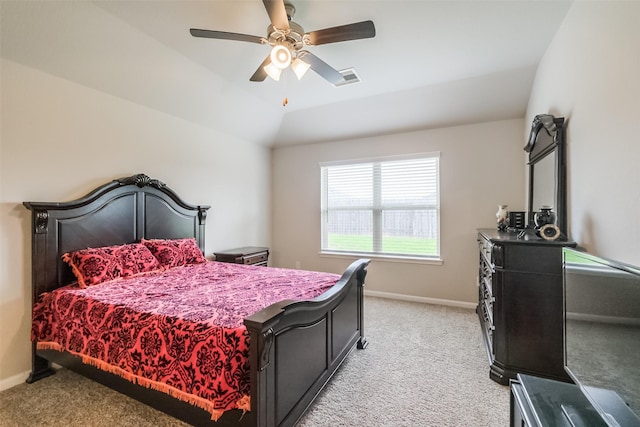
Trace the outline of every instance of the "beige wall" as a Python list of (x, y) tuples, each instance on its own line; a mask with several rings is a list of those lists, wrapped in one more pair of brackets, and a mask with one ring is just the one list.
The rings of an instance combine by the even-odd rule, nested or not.
[(198, 125), (3, 59), (1, 96), (0, 243), (0, 389), (22, 382), (30, 368), (30, 345), (29, 338), (31, 293), (29, 212), (21, 205), (23, 201), (67, 201), (82, 196), (97, 186), (118, 177), (141, 173), (160, 179), (190, 203), (212, 205), (207, 218), (206, 252), (250, 244), (269, 245), (270, 163), (269, 149)]
[(640, 266), (640, 142), (640, 2), (634, 1), (580, 2), (573, 4), (539, 66), (526, 115), (528, 124), (538, 114), (547, 112), (567, 119), (568, 187), (569, 235), (591, 253)]
[(476, 227), (495, 227), (495, 215), (498, 204), (508, 204), (511, 210), (523, 210), (524, 171), (521, 162), (524, 144), (522, 119), (510, 120), (335, 142), (280, 148), (273, 150), (272, 248), (274, 265), (285, 267), (295, 267), (298, 261), (302, 269), (315, 269), (340, 272), (353, 258), (320, 257), (320, 177), (319, 162), (436, 151), (440, 151), (441, 191), (441, 243), (442, 265), (395, 262), (378, 259), (372, 262), (367, 279), (367, 290), (421, 298), (429, 300), (444, 300), (472, 303), (477, 300), (476, 280), (477, 262)]

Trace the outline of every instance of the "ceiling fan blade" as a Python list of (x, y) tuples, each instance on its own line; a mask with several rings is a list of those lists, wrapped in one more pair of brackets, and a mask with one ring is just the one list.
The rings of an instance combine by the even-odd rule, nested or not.
[(268, 65), (271, 61), (270, 56), (269, 54), (265, 59), (260, 65), (253, 75), (251, 76), (250, 81), (257, 82), (261, 82), (265, 80), (268, 75), (264, 69), (264, 67)]
[(376, 33), (374, 23), (370, 20), (314, 31), (308, 33), (310, 45), (319, 45), (337, 42), (360, 39), (370, 38), (374, 37)]
[(219, 31), (199, 29), (195, 29), (191, 28), (190, 31), (191, 35), (195, 37), (218, 39), (241, 41), (263, 44), (268, 42), (265, 38), (257, 36), (235, 33)]
[(284, 0), (263, 0), (264, 5), (269, 16), (271, 22), (274, 27), (281, 30), (287, 30), (290, 28), (289, 21), (285, 7)]
[(339, 85), (340, 83), (344, 83), (344, 78), (342, 74), (329, 65), (313, 54), (307, 51), (299, 51), (298, 54), (298, 58), (310, 65), (310, 68), (326, 80), (335, 85)]

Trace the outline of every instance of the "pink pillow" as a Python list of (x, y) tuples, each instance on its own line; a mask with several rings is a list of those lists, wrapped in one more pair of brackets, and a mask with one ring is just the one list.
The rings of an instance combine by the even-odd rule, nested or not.
[(81, 287), (83, 288), (119, 278), (132, 276), (142, 273), (161, 269), (162, 267), (146, 246), (140, 243), (122, 245), (97, 248), (89, 248), (67, 253), (62, 256), (63, 261), (69, 264)]
[(140, 273), (152, 271), (161, 269), (162, 267), (158, 261), (149, 250), (146, 246), (140, 243), (136, 243), (104, 248), (104, 251), (111, 250), (113, 255), (118, 259), (122, 268), (122, 277), (126, 277), (136, 275)]
[(72, 270), (78, 281), (80, 287), (84, 288), (121, 277), (122, 275), (122, 267), (116, 256), (100, 248), (89, 248), (67, 253), (62, 256), (62, 260), (71, 266)]
[(169, 268), (207, 262), (194, 238), (185, 238), (183, 239), (152, 239), (150, 240), (142, 239), (142, 243), (147, 247), (159, 262), (162, 267)]

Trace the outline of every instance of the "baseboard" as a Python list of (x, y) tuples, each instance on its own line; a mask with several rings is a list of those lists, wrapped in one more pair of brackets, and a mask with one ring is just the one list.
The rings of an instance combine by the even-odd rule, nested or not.
[(25, 382), (28, 377), (30, 373), (29, 371), (25, 371), (25, 372), (0, 380), (0, 391), (4, 391), (17, 385), (25, 383)]
[(383, 298), (407, 301), (431, 304), (448, 306), (472, 309), (475, 309), (477, 304), (473, 303), (452, 300), (448, 300), (415, 296), (376, 291), (365, 289), (364, 294), (366, 296), (378, 297)]
[[(15, 386), (21, 384), (25, 383), (31, 372), (30, 371), (26, 371), (22, 373), (15, 375), (11, 377), (0, 380), (0, 392), (6, 390)], [(56, 370), (63, 367), (55, 363), (51, 363), (51, 367)]]

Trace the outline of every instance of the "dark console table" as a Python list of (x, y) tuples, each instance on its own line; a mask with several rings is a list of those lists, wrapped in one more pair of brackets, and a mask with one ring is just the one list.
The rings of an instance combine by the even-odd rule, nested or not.
[(589, 393), (595, 400), (607, 415), (608, 424), (593, 406), (577, 385), (536, 377), (518, 374), (517, 381), (511, 381), (510, 416), (510, 427), (606, 427), (618, 425), (622, 427), (639, 426), (638, 420), (615, 391), (589, 387)]
[(493, 229), (482, 229), (478, 231), (479, 255), (479, 302), (476, 310), (479, 317), (490, 364), (490, 378), (504, 385), (521, 373), (569, 381), (564, 369), (562, 263), (562, 248), (566, 246), (575, 247), (575, 242), (564, 240), (548, 241), (536, 236), (532, 229), (521, 235), (514, 232), (504, 232)]

